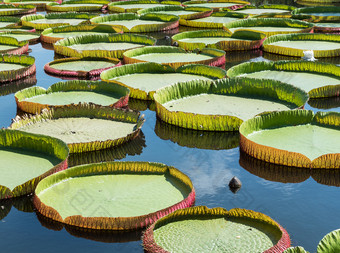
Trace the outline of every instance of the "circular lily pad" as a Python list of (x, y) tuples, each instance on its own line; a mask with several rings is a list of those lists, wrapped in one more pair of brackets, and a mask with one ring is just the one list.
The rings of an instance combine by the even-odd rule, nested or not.
[(59, 2), (61, 0), (56, 1), (52, 0), (48, 1), (42, 0), (19, 0), (21, 1), (15, 0), (3, 0), (4, 3), (7, 3), (15, 6), (22, 5), (32, 5), (36, 6), (37, 9), (45, 9), (46, 5), (46, 4), (55, 2)]
[(52, 13), (44, 15), (40, 14), (38, 14), (23, 16), (21, 19), (23, 25), (28, 26), (34, 27), (37, 30), (43, 30), (52, 27), (56, 27), (68, 25), (78, 25), (84, 23), (89, 23), (89, 19), (90, 19), (99, 15), (84, 13), (69, 12), (67, 13)]
[(0, 36), (5, 36), (14, 38), (18, 40), (18, 42), (28, 41), (30, 44), (34, 44), (38, 42), (39, 42), (40, 38), (40, 33), (27, 32), (19, 31), (10, 31), (6, 32), (0, 32)]
[(319, 112), (314, 115), (312, 111), (300, 110), (275, 112), (248, 120), (241, 125), (240, 130), (241, 137), (240, 144), (240, 148), (248, 154), (262, 160), (269, 162), (288, 166), (312, 168), (332, 168), (336, 169), (340, 168), (340, 113), (332, 112)]
[(289, 34), (287, 35), (280, 35), (272, 36), (266, 39), (263, 44), (263, 50), (271, 53), (292, 56), (303, 57), (306, 51), (313, 51), (314, 57), (333, 57), (340, 56), (340, 38), (338, 35), (324, 34)]
[(94, 24), (111, 25), (109, 26), (117, 27), (121, 29), (125, 32), (154, 32), (170, 30), (179, 27), (179, 17), (175, 15), (171, 15), (160, 13), (149, 13), (139, 16), (134, 13), (124, 13), (122, 14), (115, 14), (97, 17), (91, 19), (91, 23)]
[(20, 42), (16, 39), (12, 37), (8, 36), (0, 36), (0, 54), (11, 54), (20, 55), (26, 53), (27, 53), (28, 49), (29, 49), (29, 45), (28, 41), (20, 41)]
[(277, 81), (242, 78), (231, 78), (218, 80), (214, 82), (209, 81), (197, 80), (179, 83), (158, 90), (154, 95), (157, 116), (162, 120), (168, 123), (182, 127), (197, 130), (220, 131), (237, 131), (242, 122), (264, 112), (279, 110), (285, 110), (298, 108), (304, 106), (308, 98), (307, 94), (294, 86)]
[[(168, 4), (164, 4), (158, 1), (154, 0), (131, 0), (127, 1), (121, 1), (113, 2), (108, 5), (108, 10), (113, 12), (122, 13), (128, 12), (133, 13), (137, 13), (138, 10), (146, 9), (150, 8), (166, 6), (170, 6), (172, 4), (176, 4), (175, 1), (169, 1), (165, 2)], [(180, 4), (179, 2), (178, 5)]]
[[(22, 55), (0, 55), (0, 82), (9, 82), (20, 79), (27, 76), (32, 75), (36, 70), (35, 62), (35, 58), (30, 56)], [(2, 35), (1, 37), (0, 35), (0, 41), (1, 39)]]
[(290, 246), (290, 239), (288, 233), (276, 222), (266, 215), (250, 210), (234, 208), (229, 211), (222, 208), (215, 208), (209, 209), (204, 206), (197, 206), (176, 211), (158, 220), (147, 229), (143, 237), (143, 245), (146, 252), (159, 252), (163, 253), (170, 252), (236, 252), (242, 253), (255, 252), (269, 252), (267, 253), (281, 252)]
[(45, 110), (40, 114), (30, 117), (16, 118), (10, 128), (33, 133), (38, 133), (53, 136), (65, 141), (68, 145), (71, 153), (78, 153), (99, 150), (113, 147), (129, 141), (137, 137), (144, 122), (143, 115), (141, 118), (139, 113), (131, 111), (114, 109), (110, 107), (101, 107), (91, 104), (80, 104), (76, 105), (70, 105), (66, 107), (56, 108), (49, 110)]
[(195, 19), (207, 17), (211, 15), (213, 11), (211, 8), (203, 7), (184, 7), (177, 5), (167, 5), (163, 6), (151, 8), (139, 10), (137, 13), (140, 15), (148, 13), (152, 13), (156, 12), (156, 13), (160, 12), (161, 13), (179, 16), (182, 19)]
[[(178, 170), (159, 163), (139, 162), (106, 162), (108, 163), (91, 164), (74, 167), (47, 179), (39, 184), (35, 192), (34, 203), (38, 211), (47, 217), (69, 225), (86, 228), (112, 230), (129, 230), (142, 228), (148, 226), (158, 219), (180, 208), (188, 207), (194, 204), (195, 198), (195, 191), (189, 178)], [(72, 204), (80, 194), (85, 194), (93, 200), (90, 207), (85, 208)], [(69, 191), (60, 191), (66, 187)]]
[(248, 18), (250, 19), (239, 20), (227, 23), (223, 25), (223, 29), (231, 33), (240, 30), (254, 31), (266, 34), (267, 37), (278, 34), (304, 33), (311, 32), (313, 27), (313, 24), (303, 21), (285, 18), (280, 19), (276, 18)]
[(58, 139), (46, 136), (22, 132), (23, 131), (9, 130), (2, 129), (0, 132), (0, 154), (1, 162), (0, 169), (1, 173), (0, 182), (0, 199), (22, 196), (33, 192), (36, 186), (41, 179), (56, 172), (67, 168), (67, 159), (69, 151), (65, 143)]
[(44, 30), (41, 34), (41, 41), (53, 44), (59, 40), (70, 37), (85, 35), (108, 35), (118, 33), (122, 33), (122, 30), (116, 27), (114, 27), (103, 25), (76, 25), (74, 26), (65, 26), (49, 28)]
[(340, 251), (340, 229), (337, 229), (325, 235), (319, 243), (317, 249), (317, 253), (321, 253), (336, 252)]
[(333, 64), (322, 63), (307, 61), (278, 61), (274, 62), (250, 62), (241, 64), (233, 67), (228, 70), (228, 77), (241, 77), (256, 78), (276, 80), (288, 83), (300, 88), (309, 94), (309, 98), (317, 98), (338, 96), (340, 92), (340, 67)]
[[(30, 32), (35, 33), (36, 31), (33, 27), (21, 26), (14, 24), (15, 25), (10, 25), (3, 28), (0, 28), (0, 31), (3, 32), (13, 32), (11, 31), (18, 32)], [(19, 20), (20, 22), (20, 19)]]
[(119, 58), (123, 58), (123, 53), (127, 50), (146, 46), (147, 45), (154, 45), (157, 41), (153, 38), (145, 35), (129, 34), (111, 34), (109, 35), (88, 35), (73, 37), (66, 38), (62, 40), (57, 41), (54, 45), (55, 53), (71, 57), (98, 57)]
[(36, 7), (33, 5), (19, 5), (15, 6), (10, 4), (0, 4), (0, 16), (4, 16), (21, 15), (35, 13), (36, 11)]
[(192, 31), (180, 33), (172, 36), (172, 42), (177, 42), (180, 47), (186, 50), (194, 50), (197, 48), (201, 49), (206, 47), (211, 48), (215, 48), (227, 51), (240, 50), (250, 50), (257, 49), (261, 47), (264, 40), (266, 38), (264, 34), (248, 31), (239, 31), (232, 34), (225, 31), (201, 30), (197, 31)]
[(56, 12), (68, 12), (72, 11), (77, 12), (84, 11), (82, 12), (95, 11), (100, 11), (106, 9), (109, 2), (111, 1), (103, 0), (68, 0), (70, 1), (65, 1), (59, 4), (60, 3), (50, 3), (46, 4), (46, 10)]
[(221, 29), (223, 28), (223, 24), (239, 20), (240, 19), (246, 18), (249, 16), (248, 15), (240, 13), (232, 12), (216, 12), (207, 17), (195, 19), (192, 20), (180, 19), (180, 25), (192, 27), (214, 29)]
[(153, 95), (157, 89), (179, 82), (198, 79), (203, 80), (210, 80), (222, 78), (226, 76), (226, 72), (222, 69), (217, 67), (212, 67), (204, 65), (196, 65), (198, 64), (187, 65), (177, 68), (176, 70), (171, 67), (151, 62), (146, 63), (140, 63), (124, 65), (116, 69), (111, 69), (106, 71), (101, 74), (101, 78), (103, 81), (115, 83), (123, 86), (129, 88), (131, 92), (130, 97), (145, 100), (153, 100)]
[(251, 15), (249, 16), (262, 17), (267, 16), (284, 18), (282, 17), (290, 17), (291, 15), (291, 11), (295, 10), (296, 8), (292, 6), (287, 5), (273, 4), (270, 4), (266, 5), (261, 5), (257, 7), (252, 5), (247, 5), (243, 7), (236, 10), (236, 12)]
[(129, 64), (141, 62), (152, 62), (159, 63), (164, 65), (168, 65), (174, 68), (189, 64), (203, 64), (213, 66), (222, 66), (225, 62), (225, 52), (220, 50), (207, 48), (203, 49), (198, 53), (191, 52), (187, 52), (183, 49), (169, 46), (159, 46), (155, 47), (147, 46), (149, 47), (139, 48), (127, 51), (123, 55), (123, 61), (125, 64)]
[(16, 25), (19, 21), (20, 23), (20, 18), (14, 17), (2, 16), (4, 17), (0, 17), (0, 29), (7, 28), (5, 27)]
[(315, 7), (310, 7), (298, 8), (293, 11), (292, 10), (292, 14), (298, 18), (304, 18), (306, 19), (311, 18), (312, 20), (316, 20), (320, 21), (324, 20), (328, 21), (339, 22), (340, 20), (340, 6), (319, 6)]
[(325, 21), (321, 21), (321, 22), (314, 23), (314, 32), (317, 33), (340, 33), (340, 22)]
[(199, 0), (195, 1), (187, 1), (182, 3), (183, 5), (187, 7), (191, 6), (200, 7), (206, 7), (211, 8), (216, 12), (220, 11), (223, 8), (227, 8), (230, 10), (235, 10), (246, 5), (249, 5), (250, 3), (245, 1), (235, 0)]
[(44, 109), (48, 108), (67, 107), (72, 104), (85, 103), (92, 103), (96, 105), (118, 108), (127, 106), (129, 94), (129, 89), (125, 88), (113, 83), (107, 83), (100, 81), (93, 81), (71, 80), (73, 81), (59, 82), (52, 85), (47, 90), (41, 87), (34, 87), (22, 90), (15, 94), (17, 105), (21, 110), (32, 114), (39, 113)]
[(118, 59), (110, 58), (66, 58), (64, 59), (59, 59), (46, 64), (44, 67), (45, 72), (54, 75), (61, 76), (65, 76), (80, 77), (89, 79), (93, 77), (98, 76), (104, 71), (121, 65), (120, 61)]

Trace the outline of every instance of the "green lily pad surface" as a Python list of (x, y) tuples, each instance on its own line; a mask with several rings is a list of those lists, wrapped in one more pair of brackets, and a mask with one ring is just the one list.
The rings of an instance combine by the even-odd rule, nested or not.
[(113, 7), (117, 7), (125, 10), (125, 12), (129, 12), (133, 9), (143, 9), (150, 8), (166, 6), (164, 4), (160, 4), (144, 3), (145, 4), (139, 3), (141, 4), (122, 4), (109, 6), (109, 10)]
[(20, 47), (15, 46), (5, 45), (0, 45), (0, 53), (2, 51), (3, 52), (7, 52), (7, 51), (19, 48)]
[(200, 7), (217, 8), (225, 8), (237, 5), (239, 5), (239, 3), (227, 2), (222, 2), (208, 3), (210, 2), (204, 3), (194, 3), (194, 1), (191, 2), (191, 3), (186, 6), (190, 6)]
[(54, 33), (54, 32), (46, 34), (46, 36), (50, 37), (61, 38), (65, 38), (74, 36), (91, 35), (109, 35), (109, 33), (89, 32), (91, 31), (85, 32), (87, 31), (80, 31), (78, 32), (72, 32)]
[(17, 24), (13, 22), (0, 22), (0, 28), (1, 28), (8, 27), (6, 26)]
[(165, 24), (166, 22), (150, 20), (138, 20), (134, 19), (136, 20), (123, 20), (109, 21), (100, 23), (100, 24), (111, 25), (115, 25), (124, 26), (130, 30), (134, 27), (138, 25), (148, 25), (161, 24)]
[(108, 50), (108, 51), (113, 49), (116, 50), (127, 50), (143, 46), (143, 44), (133, 43), (125, 42), (121, 42), (109, 43), (101, 42), (95, 43), (97, 42), (91, 42), (93, 43), (83, 44), (75, 44), (67, 47), (80, 51), (87, 50)]
[[(0, 62), (0, 71), (8, 71), (22, 69), (22, 68), (26, 68), (28, 66), (17, 64), (8, 63), (4, 62)], [(0, 47), (1, 49), (1, 45)]]
[(265, 8), (257, 8), (259, 9), (253, 8), (248, 8), (250, 9), (234, 10), (237, 12), (241, 13), (254, 15), (258, 15), (266, 13), (285, 13), (290, 11), (288, 10), (275, 9)]
[(267, 45), (272, 45), (282, 47), (295, 49), (306, 50), (333, 50), (340, 49), (340, 44), (339, 42), (325, 41), (302, 40), (298, 41), (281, 41), (273, 42)]
[(49, 65), (55, 69), (60, 70), (79, 71), (90, 71), (96, 69), (100, 69), (114, 67), (116, 64), (112, 62), (106, 61), (86, 60), (78, 60), (80, 61), (61, 62), (62, 63), (51, 64)]
[(225, 17), (210, 16), (208, 17), (192, 20), (191, 22), (200, 23), (217, 23), (221, 24), (228, 23), (234, 21), (239, 20), (239, 18)]
[(246, 29), (250, 29), (254, 31), (263, 32), (297, 32), (301, 31), (302, 28), (286, 27), (273, 27), (259, 26), (255, 26), (253, 27), (244, 27), (230, 28), (228, 29), (232, 32), (234, 32), (238, 30)]
[[(247, 41), (246, 39), (233, 38), (229, 37), (202, 37), (198, 38), (198, 37), (196, 38), (187, 38), (181, 39), (178, 41), (193, 43), (199, 43), (212, 44), (217, 43), (221, 41)], [(251, 40), (247, 40), (249, 41)]]
[(36, 19), (38, 20), (33, 20), (29, 22), (40, 24), (63, 24), (77, 25), (81, 23), (82, 22), (87, 21), (87, 19)]
[(187, 62), (193, 62), (206, 60), (213, 59), (214, 57), (207, 55), (198, 54), (192, 53), (151, 53), (149, 54), (148, 54), (136, 56), (134, 58), (139, 60), (151, 62), (162, 63)]
[(94, 7), (98, 7), (99, 10), (103, 5), (101, 4), (91, 4), (87, 3), (85, 4), (68, 4), (56, 5), (56, 7), (58, 7), (60, 9), (65, 9), (65, 10), (71, 7), (88, 7), (86, 6)]
[(326, 22), (328, 23), (319, 22), (321, 23), (317, 22), (319, 23), (315, 23), (313, 24), (317, 27), (332, 27), (339, 28), (340, 26), (340, 22), (336, 23)]
[(5, 36), (12, 37), (16, 39), (20, 42), (23, 41), (38, 40), (40, 37), (41, 36), (33, 33), (30, 34), (30, 33), (21, 34), (19, 33), (11, 33), (1, 34), (0, 32), (0, 36)]

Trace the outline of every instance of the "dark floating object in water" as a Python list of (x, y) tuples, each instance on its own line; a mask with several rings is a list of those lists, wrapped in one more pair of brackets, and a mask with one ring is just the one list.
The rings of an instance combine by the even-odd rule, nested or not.
[(242, 186), (242, 181), (241, 183), (240, 179), (235, 176), (230, 180), (229, 185), (229, 187), (231, 191), (235, 194), (239, 191)]

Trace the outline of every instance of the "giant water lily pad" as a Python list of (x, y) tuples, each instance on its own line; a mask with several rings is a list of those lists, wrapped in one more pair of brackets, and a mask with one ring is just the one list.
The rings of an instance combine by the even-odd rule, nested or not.
[(251, 15), (249, 16), (262, 17), (266, 16), (279, 17), (289, 17), (291, 16), (290, 12), (297, 8), (287, 5), (268, 4), (270, 5), (261, 5), (257, 7), (256, 6), (248, 5), (245, 6), (236, 10), (236, 12)]
[(1, 175), (0, 180), (0, 199), (22, 196), (33, 192), (36, 186), (41, 179), (60, 170), (63, 170), (67, 168), (67, 159), (69, 151), (65, 143), (58, 139), (46, 136), (28, 133), (12, 130), (6, 130), (2, 129), (0, 132), (0, 156), (1, 160), (0, 171)]
[(264, 34), (248, 31), (239, 31), (232, 34), (225, 31), (201, 30), (197, 31), (193, 31), (180, 33), (172, 36), (172, 42), (177, 42), (180, 47), (186, 50), (194, 50), (197, 48), (201, 49), (206, 47), (211, 48), (215, 48), (227, 51), (240, 50), (250, 50), (257, 49), (261, 47), (264, 40), (266, 38)]
[(54, 49), (56, 53), (67, 56), (76, 57), (98, 57), (119, 58), (123, 58), (123, 53), (127, 50), (146, 46), (147, 45), (154, 45), (156, 41), (154, 38), (147, 36), (143, 35), (129, 34), (112, 34), (108, 35), (89, 35), (74, 37), (65, 38), (65, 39), (57, 41), (54, 45)]
[(131, 111), (114, 109), (110, 107), (100, 107), (90, 104), (70, 105), (66, 107), (56, 108), (49, 110), (45, 110), (40, 114), (30, 117), (16, 118), (11, 126), (12, 129), (19, 129), (26, 132), (46, 134), (63, 140), (68, 144), (71, 153), (78, 153), (99, 150), (113, 147), (129, 141), (137, 137), (144, 122), (143, 117), (140, 117), (139, 113)]
[(32, 5), (36, 6), (37, 9), (43, 8), (44, 9), (48, 3), (59, 2), (60, 0), (57, 1), (53, 0), (48, 1), (44, 0), (10, 0), (3, 0), (4, 3), (10, 4), (15, 6), (24, 5)]
[(59, 82), (52, 85), (47, 90), (41, 87), (34, 87), (22, 90), (16, 93), (15, 96), (18, 108), (24, 111), (35, 114), (35, 113), (39, 113), (44, 109), (48, 108), (67, 107), (71, 104), (86, 103), (92, 103), (98, 105), (118, 108), (127, 106), (129, 94), (129, 89), (125, 88), (113, 83), (107, 83), (99, 81), (91, 81), (71, 80), (73, 81)]
[(187, 52), (183, 49), (169, 46), (161, 46), (153, 47), (149, 46), (147, 47), (134, 49), (128, 51), (123, 54), (123, 60), (125, 64), (128, 64), (142, 62), (152, 62), (159, 63), (164, 65), (168, 65), (174, 68), (189, 64), (203, 64), (213, 66), (222, 66), (225, 62), (225, 52), (220, 50), (207, 48), (202, 50), (198, 53), (191, 52)]
[(60, 3), (50, 3), (46, 4), (46, 10), (56, 12), (68, 12), (72, 11), (77, 12), (82, 11), (86, 12), (91, 11), (99, 11), (107, 8), (109, 1), (105, 0), (68, 0), (70, 1), (65, 1), (59, 4)]
[(89, 79), (100, 75), (103, 71), (122, 65), (118, 59), (110, 58), (67, 58), (63, 59), (59, 59), (46, 64), (44, 67), (44, 71), (52, 75), (73, 77), (77, 77)]
[(159, 13), (157, 12), (168, 14), (179, 16), (182, 19), (197, 19), (207, 17), (211, 15), (213, 11), (211, 8), (203, 7), (184, 7), (177, 5), (167, 5), (163, 6), (151, 8), (139, 10), (137, 13), (140, 15), (154, 12)]
[(148, 63), (140, 63), (124, 65), (118, 68), (105, 71), (101, 75), (101, 79), (107, 82), (110, 82), (118, 84), (128, 88), (132, 91), (130, 97), (145, 100), (153, 100), (153, 94), (158, 89), (179, 82), (198, 79), (203, 80), (210, 80), (222, 78), (226, 76), (226, 72), (221, 68), (195, 64), (182, 66), (175, 70), (169, 66), (162, 65), (157, 63), (150, 62)]
[(240, 144), (240, 148), (248, 154), (257, 158), (268, 162), (290, 166), (313, 168), (340, 168), (340, 114), (333, 112), (319, 112), (314, 115), (312, 111), (298, 110), (291, 111), (275, 112), (248, 120), (241, 125), (240, 130), (241, 137)]
[(160, 89), (153, 95), (156, 102), (156, 112), (158, 117), (165, 122), (186, 128), (198, 130), (221, 131), (237, 131), (242, 122), (264, 112), (291, 109), (302, 107), (306, 102), (308, 98), (307, 94), (294, 86), (277, 81), (242, 78), (234, 78), (230, 79), (222, 79), (214, 82), (208, 81), (198, 80), (180, 83)]
[(246, 18), (249, 16), (248, 15), (240, 13), (232, 12), (216, 12), (207, 17), (190, 20), (182, 19), (180, 19), (180, 24), (184, 26), (195, 27), (200, 28), (217, 29), (221, 29), (223, 28), (223, 24), (239, 20), (240, 19)]
[(158, 1), (154, 0), (130, 0), (128, 1), (121, 1), (113, 2), (108, 5), (108, 10), (114, 12), (122, 13), (127, 12), (137, 13), (138, 10), (146, 9), (151, 8), (157, 7), (168, 6), (171, 4), (175, 4), (175, 1), (169, 1), (164, 4)]
[(192, 1), (188, 1), (181, 3), (185, 6), (190, 7), (188, 6), (203, 7), (208, 7), (213, 9), (215, 13), (216, 12), (219, 11), (223, 8), (227, 8), (230, 10), (235, 10), (246, 5), (250, 4), (249, 2), (237, 0), (196, 0)]
[(103, 16), (98, 17), (91, 19), (91, 23), (96, 24), (108, 25), (122, 29), (125, 32), (154, 32), (170, 30), (179, 27), (179, 17), (175, 15), (172, 15), (160, 13), (149, 13), (139, 16), (133, 13), (124, 13), (122, 14), (115, 14)]
[(293, 15), (298, 17), (299, 18), (303, 18), (307, 19), (310, 18), (313, 20), (323, 21), (324, 20), (328, 21), (339, 22), (340, 20), (340, 7), (338, 6), (319, 6), (317, 7), (312, 7), (298, 8), (293, 11), (292, 12)]
[(314, 32), (317, 33), (340, 33), (340, 22), (334, 22), (330, 21), (328, 22), (322, 21), (320, 22), (314, 23)]
[(300, 88), (308, 93), (311, 98), (316, 98), (338, 96), (340, 92), (340, 67), (333, 64), (322, 63), (307, 61), (278, 61), (274, 62), (250, 62), (241, 64), (233, 67), (228, 70), (228, 77), (244, 76), (250, 78), (272, 79), (288, 83)]
[(84, 25), (66, 26), (56, 27), (45, 29), (41, 34), (41, 40), (46, 43), (54, 43), (58, 41), (59, 40), (70, 37), (85, 35), (108, 35), (116, 33), (122, 33), (122, 30), (116, 27), (114, 27), (103, 25), (86, 25), (82, 24)]
[(40, 38), (40, 33), (27, 32), (19, 31), (9, 31), (5, 32), (0, 32), (0, 36), (5, 36), (14, 38), (18, 40), (18, 42), (27, 41), (31, 44), (35, 44), (35, 43), (39, 42)]
[(340, 229), (337, 229), (325, 235), (319, 243), (317, 249), (317, 253), (321, 253), (336, 252), (340, 251)]
[(280, 252), (290, 246), (290, 239), (288, 233), (276, 222), (266, 215), (250, 210), (234, 208), (229, 211), (222, 208), (215, 208), (209, 209), (203, 206), (197, 206), (176, 211), (162, 218), (157, 221), (147, 229), (143, 237), (143, 245), (146, 252), (214, 252), (238, 252), (242, 253), (255, 252), (267, 252), (269, 253)]
[(12, 26), (17, 24), (20, 20), (20, 18), (14, 17), (2, 16), (4, 17), (0, 17), (0, 28), (1, 30), (6, 27), (8, 26)]
[(36, 11), (36, 7), (33, 5), (19, 5), (15, 6), (10, 4), (0, 4), (0, 16), (4, 16), (21, 15), (35, 13)]
[(34, 27), (37, 30), (43, 30), (52, 27), (57, 27), (67, 25), (78, 25), (84, 23), (89, 23), (89, 19), (90, 19), (97, 16), (97, 15), (85, 13), (67, 12), (69, 13), (52, 13), (44, 15), (41, 14), (29, 15), (22, 17), (21, 20), (23, 25), (28, 26)]
[[(34, 203), (38, 211), (47, 217), (66, 224), (86, 228), (112, 230), (129, 230), (141, 228), (150, 225), (159, 218), (178, 209), (192, 206), (195, 200), (195, 191), (189, 178), (178, 170), (159, 163), (139, 162), (106, 162), (108, 163), (91, 164), (74, 167), (47, 179), (41, 182), (37, 188)], [(72, 203), (80, 193), (85, 193), (94, 200), (89, 208), (80, 208)], [(67, 186), (68, 191), (59, 191)]]
[(326, 34), (290, 34), (286, 35), (280, 35), (272, 36), (266, 39), (263, 44), (263, 50), (271, 53), (292, 56), (302, 57), (305, 55), (305, 51), (313, 51), (314, 57), (333, 57), (340, 56), (340, 38), (338, 35)]
[(8, 36), (0, 36), (0, 54), (16, 54), (20, 55), (25, 53), (28, 51), (29, 45), (28, 41), (19, 41), (15, 38)]
[(227, 23), (223, 25), (223, 29), (231, 33), (239, 30), (243, 30), (254, 31), (266, 34), (267, 37), (278, 34), (302, 33), (312, 32), (313, 24), (303, 21), (285, 18), (280, 19), (276, 18), (248, 18), (250, 19), (239, 20)]
[[(27, 76), (31, 75), (36, 72), (35, 59), (36, 58), (28, 56), (24, 55), (0, 55), (0, 82), (8, 82), (20, 79)], [(1, 37), (0, 35), (0, 41), (1, 39), (2, 35)]]

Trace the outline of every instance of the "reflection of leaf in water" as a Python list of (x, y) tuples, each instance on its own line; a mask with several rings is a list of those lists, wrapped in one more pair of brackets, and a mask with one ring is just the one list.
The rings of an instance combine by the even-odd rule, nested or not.
[(56, 231), (59, 231), (63, 229), (63, 224), (59, 222), (55, 221), (44, 216), (38, 212), (35, 212), (38, 220), (42, 226), (48, 229)]
[(309, 99), (308, 104), (312, 107), (319, 109), (329, 109), (336, 108), (340, 107), (340, 97), (331, 97), (329, 98)]
[(321, 184), (340, 187), (340, 169), (312, 169), (311, 171), (311, 175), (313, 179), (317, 182)]
[(129, 109), (136, 111), (144, 111), (148, 109), (152, 111), (154, 111), (156, 110), (155, 106), (155, 102), (150, 100), (144, 100), (129, 98), (129, 100), (128, 105)]
[(33, 75), (26, 77), (25, 78), (10, 82), (0, 85), (0, 96), (3, 96), (14, 93), (25, 88), (27, 88), (33, 86), (37, 83), (36, 75), (34, 73)]
[(34, 211), (34, 206), (32, 200), (32, 195), (28, 195), (30, 196), (26, 196), (8, 199), (2, 200), (0, 202), (0, 220), (1, 220), (7, 216), (11, 210), (13, 205), (18, 211), (27, 212), (29, 212), (30, 213)]
[(11, 209), (12, 205), (12, 200), (10, 199), (6, 199), (8, 200), (1, 200), (0, 203), (0, 220), (4, 219), (9, 213)]
[(157, 119), (155, 127), (155, 132), (157, 136), (164, 140), (170, 140), (178, 145), (193, 148), (206, 149), (217, 150), (226, 149), (230, 149), (235, 148), (239, 146), (239, 132), (234, 132), (200, 131), (182, 128), (169, 124)]

